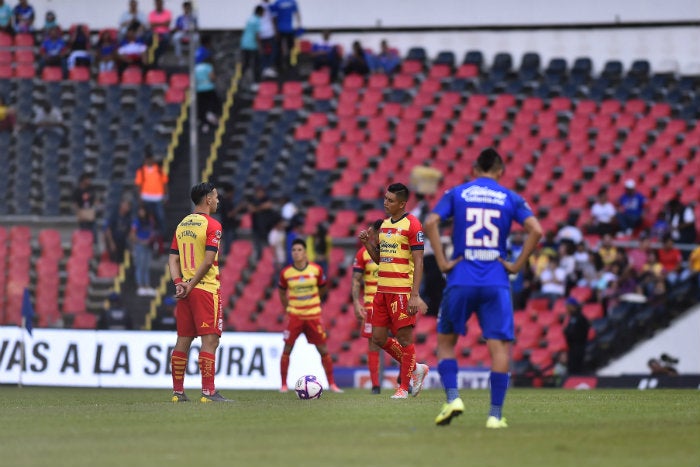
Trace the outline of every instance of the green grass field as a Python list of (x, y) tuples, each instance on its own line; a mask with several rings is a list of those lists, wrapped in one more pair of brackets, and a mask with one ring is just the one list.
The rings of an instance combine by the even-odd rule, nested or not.
[(489, 392), (481, 390), (461, 391), (468, 409), (448, 427), (437, 427), (432, 423), (443, 402), (443, 391), (425, 390), (419, 397), (401, 401), (390, 400), (390, 391), (372, 397), (367, 391), (351, 390), (342, 395), (327, 393), (318, 401), (298, 401), (293, 393), (284, 394), (268, 391), (224, 391), (225, 395), (235, 400), (232, 404), (170, 403), (168, 390), (46, 388), (1, 386), (0, 391), (0, 466), (27, 466), (247, 466), (441, 466), (700, 466), (700, 390), (605, 390), (581, 391), (514, 389), (509, 392), (504, 411), (511, 427), (502, 431), (484, 429)]

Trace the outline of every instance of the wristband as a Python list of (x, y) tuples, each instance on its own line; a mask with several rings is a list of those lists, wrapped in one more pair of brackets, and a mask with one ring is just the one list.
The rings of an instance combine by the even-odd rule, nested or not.
[(177, 285), (183, 282), (182, 278), (178, 277), (178, 278), (173, 279), (173, 283), (176, 285)]

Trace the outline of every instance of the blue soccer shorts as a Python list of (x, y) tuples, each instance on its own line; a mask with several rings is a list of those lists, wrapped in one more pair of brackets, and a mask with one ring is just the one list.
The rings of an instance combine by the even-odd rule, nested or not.
[(485, 339), (493, 339), (509, 341), (514, 340), (514, 329), (513, 312), (510, 289), (506, 287), (481, 286), (448, 285), (444, 293), (439, 313), (437, 327), (438, 333), (445, 334), (454, 334), (467, 335), (467, 322), (472, 313), (476, 313)]

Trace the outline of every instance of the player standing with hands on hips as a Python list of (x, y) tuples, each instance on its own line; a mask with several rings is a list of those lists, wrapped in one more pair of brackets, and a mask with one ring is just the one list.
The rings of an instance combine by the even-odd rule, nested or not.
[[(481, 152), (474, 167), (475, 180), (457, 186), (446, 192), (426, 220), (426, 234), (433, 245), (439, 245), (439, 225), (442, 220), (453, 219), (452, 241), (454, 248), (452, 259), (447, 260), (441, 248), (435, 248), (435, 256), (440, 270), (447, 273), (447, 283), (438, 319), (438, 370), (448, 399), (434, 423), (445, 426), (464, 411), (464, 404), (459, 395), (457, 383), (457, 364), (454, 348), (460, 335), (466, 335), (466, 324), (472, 312), (476, 312), (491, 358), (490, 388), (491, 406), (486, 424), (487, 428), (507, 428), (506, 419), (502, 417), (502, 408), (509, 383), (510, 346), (514, 338), (513, 310), (510, 293), (509, 274), (515, 274), (525, 266), (529, 256), (535, 249), (542, 235), (542, 228), (531, 209), (521, 196), (499, 185), (498, 181), (505, 171), (505, 166), (500, 154), (489, 148)], [(521, 254), (512, 262), (506, 261), (506, 243), (513, 221), (523, 225), (527, 235)]]
[(218, 263), (218, 250), (222, 235), (220, 223), (210, 215), (218, 210), (219, 201), (217, 191), (213, 183), (201, 183), (191, 188), (191, 199), (195, 205), (194, 212), (185, 217), (178, 225), (172, 241), (169, 259), (169, 270), (176, 289), (175, 298), (178, 299), (175, 310), (177, 333), (177, 341), (171, 357), (171, 368), (173, 384), (172, 402), (185, 402), (189, 400), (184, 391), (184, 380), (190, 347), (195, 337), (201, 337), (201, 347), (198, 360), (201, 376), (202, 392), (200, 402), (230, 402), (215, 390), (215, 357), (223, 327), (222, 305), (220, 298), (220, 283)]
[[(359, 237), (373, 261), (379, 265), (377, 291), (373, 300), (372, 325), (372, 341), (378, 346), (394, 357), (400, 359), (400, 385), (392, 399), (407, 399), (409, 383), (413, 385), (412, 396), (417, 396), (420, 392), (429, 369), (427, 365), (416, 363), (413, 331), (419, 311), (425, 313), (427, 306), (419, 294), (423, 268), (423, 236), (422, 225), (417, 218), (406, 211), (406, 206), (409, 195), (408, 187), (400, 183), (393, 183), (387, 189), (384, 199), (384, 208), (389, 217), (381, 224), (377, 245), (367, 230), (360, 231)], [(397, 339), (391, 339), (387, 336), (390, 329)]]

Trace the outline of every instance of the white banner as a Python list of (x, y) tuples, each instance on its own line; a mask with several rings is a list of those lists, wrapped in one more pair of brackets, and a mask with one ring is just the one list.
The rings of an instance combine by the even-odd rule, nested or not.
[[(16, 327), (0, 327), (0, 384), (15, 384), (60, 386), (158, 388), (172, 388), (169, 360), (176, 338), (175, 332), (161, 331), (106, 331), (47, 329), (34, 329), (32, 338), (24, 329)], [(217, 355), (216, 387), (222, 389), (278, 389), (281, 384), (279, 364), (283, 346), (282, 333), (223, 333)], [(297, 378), (305, 374), (315, 374), (327, 388), (327, 382), (317, 349), (300, 336), (291, 355), (287, 384), (292, 388)], [(200, 340), (195, 340), (190, 353), (185, 382), (185, 388), (199, 389), (201, 385), (197, 361)], [(22, 360), (22, 341), (23, 337), (25, 352)]]

